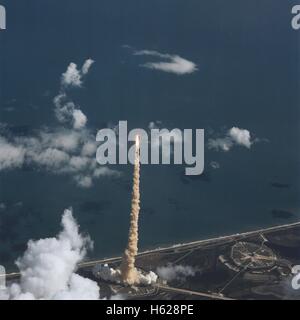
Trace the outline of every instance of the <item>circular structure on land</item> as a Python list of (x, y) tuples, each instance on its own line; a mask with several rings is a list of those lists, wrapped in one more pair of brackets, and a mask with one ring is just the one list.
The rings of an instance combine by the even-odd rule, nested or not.
[(275, 265), (276, 261), (276, 257), (272, 250), (266, 246), (248, 242), (237, 242), (232, 248), (231, 253), (231, 257), (234, 263), (240, 268), (246, 268), (251, 270), (255, 270), (270, 269)]

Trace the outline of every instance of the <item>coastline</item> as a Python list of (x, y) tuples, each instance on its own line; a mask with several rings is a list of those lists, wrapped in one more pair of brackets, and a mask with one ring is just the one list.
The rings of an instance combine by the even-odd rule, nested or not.
[[(208, 245), (217, 243), (221, 241), (230, 241), (239, 239), (242, 239), (246, 237), (258, 235), (264, 233), (268, 233), (270, 232), (283, 230), (295, 227), (300, 225), (300, 221), (295, 223), (286, 224), (265, 228), (258, 229), (250, 231), (228, 235), (188, 242), (184, 243), (174, 244), (170, 246), (162, 247), (158, 247), (153, 249), (145, 250), (139, 253), (138, 252), (138, 256), (144, 256), (149, 254), (166, 252), (170, 250), (179, 249), (177, 250), (185, 249), (190, 246), (201, 245)], [(87, 261), (82, 262), (78, 266), (79, 269), (88, 267), (92, 267), (97, 264), (102, 263), (109, 263), (116, 262), (121, 260), (122, 256), (118, 256), (116, 257), (104, 257), (104, 258)], [(20, 273), (16, 272), (12, 272), (5, 275), (9, 279), (19, 277)]]

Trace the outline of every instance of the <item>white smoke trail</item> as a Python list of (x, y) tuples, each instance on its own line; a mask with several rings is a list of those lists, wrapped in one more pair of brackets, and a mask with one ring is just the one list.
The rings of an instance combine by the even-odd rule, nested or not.
[(136, 137), (135, 156), (135, 161), (133, 183), (132, 201), (131, 205), (130, 226), (128, 244), (124, 254), (121, 266), (121, 272), (123, 283), (130, 285), (137, 284), (139, 283), (139, 274), (135, 266), (135, 262), (136, 256), (138, 252), (138, 224), (140, 208), (140, 151), (139, 136)]
[(138, 227), (140, 207), (140, 137), (136, 135), (135, 150), (135, 161), (133, 179), (133, 186), (131, 207), (129, 235), (127, 247), (124, 253), (120, 268), (116, 269), (112, 268), (106, 264), (104, 265), (96, 265), (93, 272), (96, 277), (105, 281), (132, 286), (133, 285), (139, 285), (146, 286), (151, 285), (157, 282), (158, 276), (153, 271), (147, 272), (142, 272), (135, 267), (135, 263), (138, 252)]
[(183, 281), (188, 277), (193, 277), (199, 271), (198, 269), (191, 266), (176, 265), (168, 264), (169, 265), (165, 266), (158, 267), (156, 271), (160, 278), (169, 282), (170, 281), (176, 280)]
[[(115, 269), (106, 264), (102, 265), (96, 265), (93, 270), (93, 274), (98, 278), (102, 279), (102, 280), (118, 284), (120, 284), (124, 283), (120, 269)], [(138, 269), (137, 271), (137, 278), (138, 284), (144, 286), (148, 286), (156, 283), (158, 277), (153, 271), (141, 273)]]
[(62, 225), (63, 229), (56, 238), (51, 238), (43, 239), (36, 241), (29, 241), (27, 249), (23, 256), (17, 260), (17, 265), (20, 269), (21, 277), (19, 284), (13, 284), (4, 291), (0, 292), (0, 299), (23, 300), (38, 300), (42, 299), (49, 300), (95, 300), (99, 299), (100, 290), (96, 282), (81, 276), (75, 273), (77, 265), (85, 257), (87, 249), (91, 244), (90, 238), (82, 236), (79, 232), (79, 228), (73, 217), (71, 210), (65, 210), (62, 219)]

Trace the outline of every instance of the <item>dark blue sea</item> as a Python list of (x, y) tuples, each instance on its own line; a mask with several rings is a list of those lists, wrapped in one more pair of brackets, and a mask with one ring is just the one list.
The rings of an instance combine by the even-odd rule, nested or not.
[[(86, 59), (92, 58), (95, 62), (81, 90), (74, 90), (73, 97), (87, 116), (89, 129), (96, 135), (98, 129), (125, 119), (131, 128), (146, 128), (150, 121), (161, 120), (165, 128), (205, 128), (206, 143), (211, 132), (222, 132), (232, 127), (246, 128), (257, 141), (250, 149), (237, 146), (226, 152), (205, 149), (205, 171), (200, 177), (184, 177), (184, 166), (141, 166), (141, 191), (140, 248), (145, 249), (298, 221), (300, 216), (299, 89), (299, 32), (291, 28), (291, 9), (295, 2), (287, 0), (153, 0), (149, 1), (99, 0), (0, 0), (7, 10), (7, 29), (0, 31), (0, 122), (8, 126), (14, 135), (28, 135), (40, 128), (58, 126), (53, 111), (53, 99), (59, 91), (61, 75), (72, 61), (80, 67)], [(0, 172), (0, 203), (4, 204), (0, 214), (0, 263), (13, 269), (13, 261), (24, 252), (28, 240), (54, 236), (60, 229), (60, 218), (65, 208), (72, 207), (83, 232), (89, 233), (94, 242), (94, 250), (89, 253), (89, 259), (119, 255), (126, 245), (129, 222), (132, 165), (116, 167), (123, 173), (120, 178), (102, 177), (90, 188), (80, 188), (68, 177), (30, 168), (4, 170)], [(133, 55), (131, 50), (149, 50), (181, 56), (197, 64), (197, 72), (181, 76), (141, 67), (147, 57)], [(214, 169), (209, 165), (213, 161), (220, 163), (220, 169)]]

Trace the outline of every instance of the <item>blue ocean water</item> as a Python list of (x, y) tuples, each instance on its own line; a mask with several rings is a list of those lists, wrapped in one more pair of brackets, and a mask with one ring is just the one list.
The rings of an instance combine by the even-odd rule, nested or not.
[[(141, 186), (142, 200), (140, 247), (145, 248), (171, 244), (299, 220), (299, 33), (291, 28), (291, 8), (295, 1), (267, 0), (228, 0), (190, 1), (177, 0), (127, 1), (117, 0), (51, 0), (1, 1), (7, 11), (7, 30), (0, 32), (0, 121), (9, 125), (15, 134), (25, 134), (46, 125), (50, 127), (57, 125), (53, 112), (53, 98), (59, 91), (60, 77), (71, 61), (81, 65), (88, 57), (96, 60), (82, 90), (73, 94), (89, 120), (88, 125), (94, 132), (105, 124), (127, 119), (131, 127), (146, 127), (150, 121), (161, 120), (167, 128), (204, 128), (207, 134), (235, 126), (247, 129), (262, 141), (249, 149), (238, 147), (226, 153), (205, 149), (205, 173), (197, 178), (185, 178), (182, 166), (142, 166)], [(14, 260), (25, 250), (28, 239), (52, 236), (58, 232), (60, 218), (64, 209), (72, 206), (83, 231), (88, 232), (94, 241), (94, 250), (89, 257), (101, 257), (119, 254), (125, 246), (128, 228), (132, 166), (119, 167), (123, 174), (121, 178), (102, 178), (90, 189), (79, 189), (70, 179), (32, 170), (13, 170), (0, 173), (0, 203), (6, 203), (5, 210), (0, 211), (0, 264), (11, 266)], [(196, 63), (198, 72), (182, 76), (140, 68), (145, 58), (133, 56), (130, 48), (152, 50), (181, 56)], [(212, 160), (220, 163), (220, 168), (214, 171), (209, 164)]]

